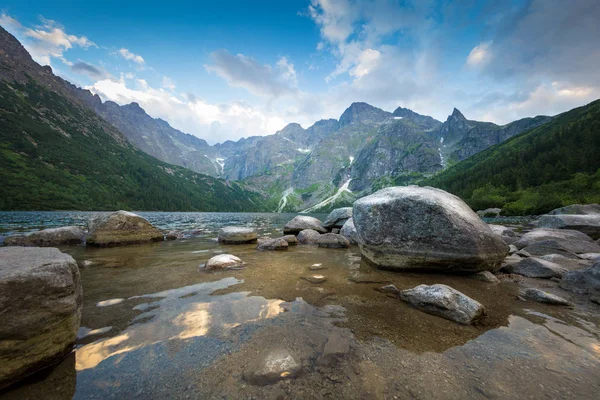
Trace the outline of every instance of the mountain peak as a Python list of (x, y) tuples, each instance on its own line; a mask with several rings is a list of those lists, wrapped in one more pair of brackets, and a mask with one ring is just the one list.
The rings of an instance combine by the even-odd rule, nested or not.
[(451, 116), (452, 117), (456, 118), (454, 119), (466, 120), (466, 119), (462, 113), (456, 108), (454, 108), (452, 113)]
[(339, 121), (341, 126), (344, 126), (356, 123), (376, 123), (381, 122), (391, 116), (391, 114), (367, 103), (361, 102), (353, 102), (344, 112), (341, 116)]

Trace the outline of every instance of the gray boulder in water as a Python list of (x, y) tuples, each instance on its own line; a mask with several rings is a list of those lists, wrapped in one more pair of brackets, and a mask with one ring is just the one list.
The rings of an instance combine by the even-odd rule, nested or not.
[(228, 227), (224, 227), (219, 234), (218, 239), (219, 242), (227, 244), (239, 244), (252, 243), (256, 242), (258, 237), (255, 229), (243, 227), (238, 227), (230, 226)]
[(323, 225), (321, 221), (316, 218), (308, 216), (303, 215), (299, 215), (295, 217), (284, 226), (284, 234), (297, 234), (306, 229), (311, 229), (316, 231), (320, 233), (326, 233), (327, 231)]
[(345, 207), (343, 208), (334, 209), (328, 216), (323, 224), (326, 229), (342, 228), (346, 221), (352, 217), (352, 207)]
[(260, 250), (287, 250), (289, 246), (288, 241), (283, 238), (269, 238), (265, 239), (259, 239), (257, 249)]
[(230, 254), (219, 254), (209, 259), (205, 265), (205, 269), (208, 271), (213, 270), (219, 270), (231, 268), (236, 268), (243, 267), (245, 264), (240, 258)]
[(485, 309), (480, 303), (460, 292), (448, 286), (440, 284), (432, 285), (420, 285), (411, 289), (400, 291), (399, 295), (402, 300), (425, 312), (442, 317), (449, 320), (463, 324), (470, 324), (485, 314)]
[(346, 238), (350, 243), (350, 244), (354, 245), (358, 244), (359, 240), (359, 239), (353, 220), (353, 218), (349, 218), (343, 226), (340, 231), (340, 234)]
[(343, 236), (338, 234), (330, 233), (320, 235), (317, 241), (318, 246), (324, 248), (348, 248), (350, 244), (348, 240)]
[(5, 240), (5, 244), (9, 246), (42, 247), (50, 247), (68, 245), (74, 245), (83, 243), (85, 236), (85, 232), (80, 227), (74, 226), (67, 226), (65, 227), (51, 228), (38, 231), (23, 235), (8, 236)]
[(90, 222), (89, 231), (86, 241), (88, 245), (101, 246), (109, 246), (133, 244), (161, 241), (164, 240), (163, 233), (144, 218), (136, 214), (122, 210), (103, 215), (95, 219)]
[(485, 270), (497, 271), (509, 249), (508, 245), (497, 235), (459, 198), (442, 190), (428, 187), (409, 186), (386, 188), (354, 202), (353, 221), (360, 239), (361, 255), (380, 268), (403, 270), (420, 269), (473, 272)]
[(317, 244), (318, 240), (321, 235), (320, 233), (312, 229), (305, 229), (300, 232), (297, 237), (300, 244)]
[(70, 352), (75, 342), (80, 323), (83, 298), (79, 270), (74, 259), (55, 248), (0, 247), (0, 315), (2, 322), (0, 326), (0, 388), (21, 379), (30, 374), (59, 361)]
[(589, 294), (600, 295), (600, 261), (594, 263), (591, 267), (582, 270), (572, 271), (565, 274), (559, 284), (561, 288), (574, 292), (584, 294)]
[(576, 230), (584, 233), (594, 239), (600, 239), (600, 214), (576, 215), (567, 214), (569, 215), (543, 215), (537, 222), (537, 226), (541, 228), (566, 229)]

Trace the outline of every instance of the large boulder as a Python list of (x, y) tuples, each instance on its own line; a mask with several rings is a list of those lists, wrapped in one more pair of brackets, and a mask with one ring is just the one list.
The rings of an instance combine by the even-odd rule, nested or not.
[(547, 215), (581, 215), (600, 214), (600, 204), (590, 204), (584, 205), (578, 204), (574, 204), (568, 206), (559, 208), (551, 211)]
[(540, 258), (532, 257), (530, 258), (526, 258), (516, 263), (507, 265), (503, 267), (507, 272), (521, 275), (533, 278), (543, 278), (547, 279), (554, 278), (561, 278), (567, 271), (567, 269), (553, 262), (542, 259)]
[(240, 258), (230, 254), (220, 254), (211, 258), (206, 262), (205, 266), (205, 270), (209, 271), (214, 270), (219, 270), (235, 268), (239, 268), (245, 266), (245, 264)]
[(400, 291), (399, 295), (402, 300), (423, 311), (453, 321), (463, 324), (470, 324), (485, 314), (485, 309), (480, 303), (460, 292), (448, 286), (440, 284), (432, 285), (420, 285), (411, 289)]
[(133, 244), (161, 241), (163, 240), (163, 233), (144, 218), (136, 214), (122, 210), (103, 215), (94, 219), (90, 222), (88, 235), (86, 241), (88, 245), (100, 246), (102, 247), (109, 246)]
[(320, 235), (317, 241), (318, 246), (324, 248), (348, 248), (350, 244), (348, 240), (343, 236), (338, 234), (330, 233)]
[(576, 230), (584, 233), (594, 239), (600, 239), (600, 214), (576, 215), (572, 215), (543, 215), (537, 222), (537, 226), (541, 228), (566, 229)]
[(46, 229), (34, 232), (24, 235), (20, 235), (10, 236), (5, 239), (5, 245), (10, 246), (41, 247), (50, 247), (68, 245), (74, 245), (83, 243), (85, 238), (85, 234), (84, 230), (76, 226), (68, 226), (64, 227)]
[(218, 241), (225, 244), (239, 244), (252, 243), (256, 242), (258, 237), (256, 230), (252, 228), (240, 227), (228, 226), (230, 227), (224, 227), (219, 234)]
[(589, 253), (600, 252), (600, 247), (586, 234), (576, 230), (562, 229), (553, 229), (541, 228), (539, 229), (535, 229), (524, 234), (523, 236), (513, 243), (517, 248), (522, 249), (539, 242), (550, 241), (551, 239), (563, 247), (566, 251), (577, 254), (584, 253)]
[(79, 271), (75, 259), (55, 248), (0, 247), (0, 337), (0, 387), (10, 384), (36, 371), (59, 361), (70, 352), (75, 342), (80, 323), (83, 297)]
[(510, 248), (459, 198), (442, 190), (428, 187), (407, 186), (386, 188), (354, 202), (353, 221), (360, 239), (361, 255), (380, 268), (403, 270), (421, 269), (474, 272), (484, 270), (495, 271), (499, 269)]
[(566, 290), (578, 293), (600, 295), (600, 262), (595, 262), (592, 266), (586, 269), (574, 271), (571, 271), (565, 274), (560, 282), (560, 287)]
[(340, 231), (340, 234), (346, 238), (350, 243), (350, 244), (354, 245), (358, 244), (359, 240), (359, 238), (352, 218), (349, 218), (343, 226)]
[(321, 235), (320, 233), (314, 230), (310, 229), (305, 229), (300, 232), (297, 237), (300, 244), (317, 244), (318, 240)]
[(326, 229), (332, 229), (336, 228), (338, 229), (342, 228), (346, 221), (352, 217), (352, 207), (346, 207), (342, 208), (334, 209), (328, 216), (323, 224)]
[(293, 234), (295, 235), (306, 229), (311, 229), (316, 231), (320, 233), (326, 233), (327, 229), (324, 227), (322, 222), (316, 218), (308, 216), (303, 215), (299, 215), (295, 217), (284, 226), (284, 234)]

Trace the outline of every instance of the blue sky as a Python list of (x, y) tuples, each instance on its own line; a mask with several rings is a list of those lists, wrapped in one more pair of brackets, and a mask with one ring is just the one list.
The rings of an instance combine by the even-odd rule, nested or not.
[(167, 6), (146, 1), (106, 2), (7, 0), (1, 6), (0, 24), (16, 36), (39, 63), (51, 65), (55, 73), (110, 100), (125, 104), (136, 100), (151, 116), (163, 118), (177, 128), (213, 143), (245, 136), (270, 134), (293, 121), (307, 127), (320, 118), (337, 118), (353, 101), (364, 101), (387, 110), (402, 106), (444, 120), (456, 106), (469, 118), (504, 123), (519, 118), (541, 114), (552, 115), (600, 98), (600, 26), (600, 3), (596, 0), (573, 0), (567, 8), (560, 0), (516, 0), (498, 1), (384, 0), (354, 1), (348, 0), (179, 2), (171, 0)]

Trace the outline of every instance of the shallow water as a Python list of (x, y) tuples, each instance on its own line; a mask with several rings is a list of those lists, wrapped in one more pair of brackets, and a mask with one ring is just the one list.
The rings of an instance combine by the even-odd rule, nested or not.
[[(600, 391), (600, 307), (559, 289), (553, 281), (488, 284), (468, 277), (379, 271), (361, 260), (358, 248), (340, 250), (297, 245), (284, 252), (258, 252), (254, 245), (223, 246), (214, 240), (220, 227), (231, 224), (256, 227), (264, 234), (276, 235), (292, 215), (258, 214), (148, 213), (144, 215), (163, 229), (202, 229), (202, 234), (183, 240), (135, 246), (98, 249), (79, 246), (62, 248), (79, 262), (84, 290), (84, 307), (79, 339), (75, 351), (55, 368), (45, 370), (2, 395), (6, 399), (171, 398), (559, 398), (596, 399)], [(454, 287), (484, 304), (488, 316), (475, 326), (464, 326), (415, 310), (394, 297), (374, 291), (388, 282), (403, 290), (421, 284), (443, 283)], [(263, 387), (245, 383), (242, 373), (263, 349), (286, 347), (303, 365), (302, 373), (296, 378)], [(36, 226), (62, 225), (84, 220), (88, 213), (59, 214), (58, 222), (48, 213), (37, 213), (34, 220), (21, 216), (8, 221), (0, 215), (0, 227), (6, 231), (29, 230)], [(536, 285), (575, 302), (573, 310), (520, 301), (516, 297), (520, 285)], [(320, 358), (325, 342), (336, 334), (350, 339), (350, 352), (335, 365), (322, 365)], [(207, 273), (198, 267), (220, 252), (233, 253), (248, 263), (245, 269)], [(325, 283), (313, 284), (301, 278), (313, 274), (326, 275)], [(315, 264), (323, 264), (317, 272), (308, 268)]]

